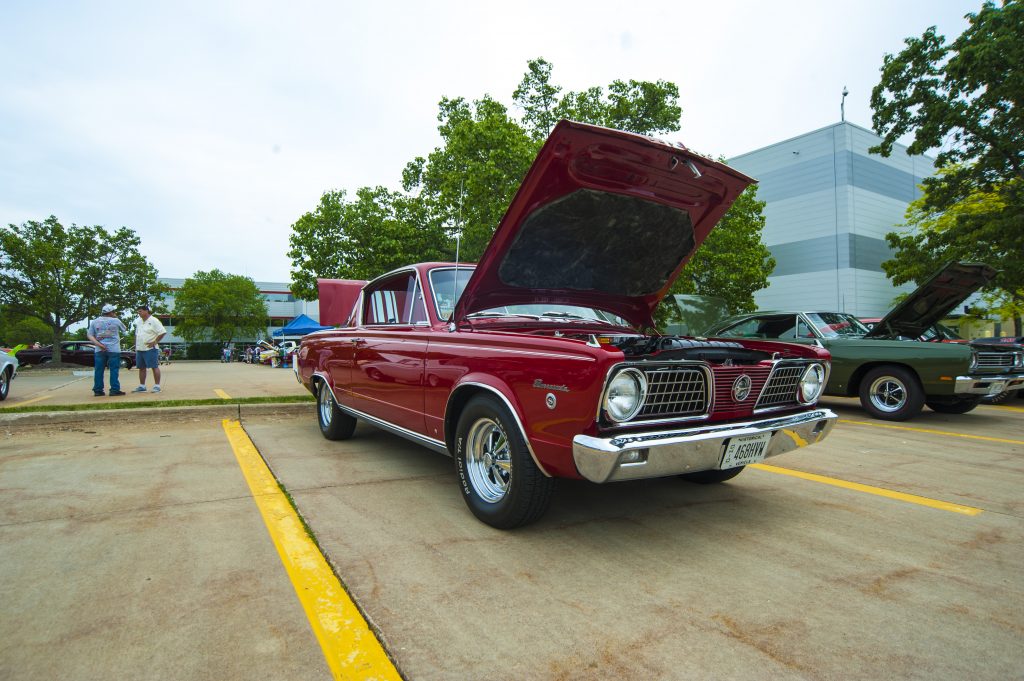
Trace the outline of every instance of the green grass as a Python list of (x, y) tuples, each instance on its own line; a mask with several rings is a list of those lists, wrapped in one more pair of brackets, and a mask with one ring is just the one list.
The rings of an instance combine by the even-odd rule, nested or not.
[(285, 396), (248, 397), (225, 399), (214, 398), (208, 399), (173, 400), (137, 402), (122, 402), (108, 401), (92, 403), (61, 405), (33, 405), (29, 406), (0, 408), (0, 413), (60, 412), (69, 411), (90, 411), (145, 408), (162, 408), (215, 405), (259, 404), (295, 403), (315, 402), (313, 395), (289, 395)]

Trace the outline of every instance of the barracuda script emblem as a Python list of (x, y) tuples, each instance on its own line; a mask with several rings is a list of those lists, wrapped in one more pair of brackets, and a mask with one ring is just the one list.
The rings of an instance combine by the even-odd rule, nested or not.
[(734, 381), (732, 388), (732, 394), (735, 402), (742, 402), (750, 395), (752, 384), (750, 377), (744, 373)]
[(569, 392), (569, 388), (564, 385), (553, 385), (544, 383), (539, 379), (535, 379), (532, 385), (533, 389), (534, 388), (557, 391), (560, 392)]

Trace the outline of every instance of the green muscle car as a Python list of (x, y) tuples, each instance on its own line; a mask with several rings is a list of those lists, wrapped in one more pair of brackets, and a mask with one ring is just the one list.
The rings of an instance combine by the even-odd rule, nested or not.
[(915, 417), (925, 404), (938, 413), (963, 414), (975, 408), (983, 397), (1024, 386), (1024, 352), (1014, 347), (972, 347), (968, 345), (911, 341), (942, 318), (995, 275), (995, 270), (985, 265), (954, 262), (936, 274), (869, 330), (854, 316), (839, 312), (804, 310), (766, 311), (737, 315), (718, 322), (705, 333), (706, 337), (776, 339), (823, 346), (833, 354), (825, 395), (859, 397), (863, 408), (876, 419), (899, 421)]

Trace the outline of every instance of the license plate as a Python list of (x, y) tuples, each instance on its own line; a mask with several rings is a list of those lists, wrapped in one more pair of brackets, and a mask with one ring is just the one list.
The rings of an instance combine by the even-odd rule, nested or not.
[(762, 461), (765, 456), (772, 433), (767, 432), (753, 435), (732, 438), (726, 448), (720, 467), (722, 469), (728, 469)]
[(1005, 388), (1005, 381), (998, 381), (991, 384), (989, 390), (989, 395), (995, 395), (1001, 393)]

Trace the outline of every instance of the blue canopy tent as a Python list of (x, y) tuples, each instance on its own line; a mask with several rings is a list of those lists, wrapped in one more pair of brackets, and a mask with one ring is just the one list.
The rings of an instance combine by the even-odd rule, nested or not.
[(285, 326), (272, 332), (273, 337), (282, 337), (301, 336), (318, 331), (332, 328), (334, 327), (321, 325), (303, 313), (293, 319)]

